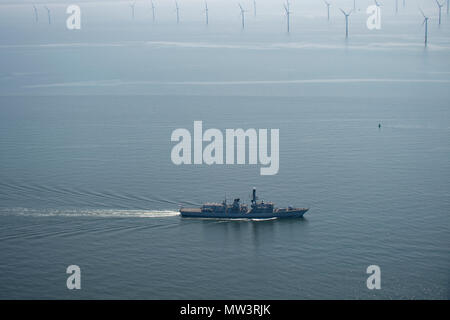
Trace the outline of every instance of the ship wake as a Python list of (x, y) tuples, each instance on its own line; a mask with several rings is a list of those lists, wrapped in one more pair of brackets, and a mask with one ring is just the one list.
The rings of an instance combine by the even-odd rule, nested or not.
[(141, 218), (157, 218), (178, 216), (179, 212), (175, 210), (135, 210), (113, 209), (41, 209), (19, 208), (2, 208), (0, 211), (0, 215), (32, 216), (33, 217), (94, 217), (117, 218), (130, 218), (134, 217)]

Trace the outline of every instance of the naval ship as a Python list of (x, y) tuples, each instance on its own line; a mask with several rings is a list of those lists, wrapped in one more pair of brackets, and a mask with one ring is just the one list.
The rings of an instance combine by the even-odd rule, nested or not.
[(182, 217), (203, 218), (223, 218), (234, 219), (238, 218), (256, 219), (279, 218), (301, 218), (310, 209), (306, 208), (295, 208), (291, 207), (283, 208), (274, 208), (274, 204), (271, 202), (257, 201), (256, 193), (256, 189), (253, 187), (250, 210), (246, 204), (240, 204), (240, 199), (236, 198), (231, 205), (226, 203), (226, 199), (221, 203), (205, 203), (199, 208), (180, 208), (180, 213)]

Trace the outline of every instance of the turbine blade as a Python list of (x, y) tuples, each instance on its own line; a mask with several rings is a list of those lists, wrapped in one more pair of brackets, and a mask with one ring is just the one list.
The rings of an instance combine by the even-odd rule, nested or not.
[(419, 9), (424, 18), (426, 17), (422, 9), (420, 7)]

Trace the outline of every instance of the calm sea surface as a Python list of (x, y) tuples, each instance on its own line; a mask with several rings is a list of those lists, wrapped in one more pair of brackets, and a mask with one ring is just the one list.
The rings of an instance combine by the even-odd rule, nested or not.
[[(450, 59), (450, 33), (447, 19), (440, 30), (430, 24), (430, 47), (423, 50), (421, 20), (412, 10), (395, 24), (387, 18), (383, 31), (371, 34), (365, 27), (364, 13), (353, 17), (349, 42), (342, 40), (342, 21), (333, 16), (329, 26), (318, 18), (307, 24), (295, 19), (290, 39), (280, 30), (278, 16), (266, 15), (270, 25), (249, 19), (248, 31), (240, 33), (238, 11), (235, 29), (224, 22), (207, 30), (192, 17), (179, 30), (167, 19), (154, 28), (138, 14), (134, 25), (121, 15), (122, 27), (94, 20), (97, 12), (88, 6), (85, 24), (79, 33), (66, 33), (63, 16), (56, 13), (54, 25), (30, 25), (32, 9), (11, 6), (0, 13), (0, 293), (0, 298), (229, 299), (404, 299), (448, 299), (450, 294)], [(280, 129), (280, 171), (275, 176), (260, 176), (259, 165), (174, 165), (170, 159), (172, 131), (180, 127), (193, 131), (194, 120), (202, 120), (204, 129), (271, 128)], [(252, 186), (261, 198), (282, 207), (291, 205), (311, 208), (304, 219), (245, 221), (182, 219), (177, 213), (179, 206), (199, 206), (202, 202), (238, 197), (248, 203)], [(73, 264), (81, 266), (82, 290), (66, 289), (66, 267)], [(366, 289), (366, 267), (377, 264), (381, 269), (381, 290)]]
[[(1, 137), (0, 226), (0, 280), (3, 298), (314, 298), (448, 298), (449, 262), (450, 148), (447, 106), (436, 104), (431, 111), (422, 109), (423, 102), (418, 100), (384, 106), (375, 101), (340, 99), (263, 98), (255, 97), (78, 97), (66, 106), (71, 97), (2, 98)], [(175, 166), (170, 159), (172, 129), (187, 127), (191, 132), (194, 119), (203, 119), (205, 128), (280, 128), (280, 172), (274, 176), (260, 176), (258, 166)], [(246, 199), (254, 185), (262, 197), (281, 206), (294, 205), (311, 207), (304, 220), (234, 221), (182, 219), (177, 214), (178, 205), (196, 206), (205, 201), (223, 199), (224, 193)], [(74, 293), (65, 288), (65, 267), (77, 263), (82, 269), (83, 290)], [(382, 291), (367, 291), (365, 268), (372, 264), (380, 265), (382, 272)], [(377, 129), (378, 119), (384, 119), (382, 129)]]

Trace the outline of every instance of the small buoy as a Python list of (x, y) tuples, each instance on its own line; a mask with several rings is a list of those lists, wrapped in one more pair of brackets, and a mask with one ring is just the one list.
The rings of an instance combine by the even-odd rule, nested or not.
[(378, 127), (379, 128), (381, 128), (381, 124), (379, 122)]

